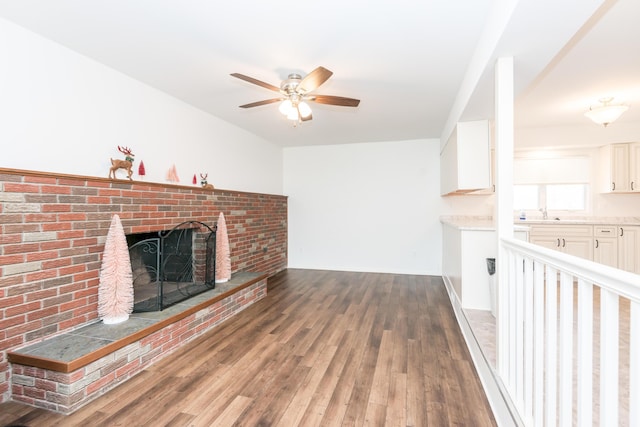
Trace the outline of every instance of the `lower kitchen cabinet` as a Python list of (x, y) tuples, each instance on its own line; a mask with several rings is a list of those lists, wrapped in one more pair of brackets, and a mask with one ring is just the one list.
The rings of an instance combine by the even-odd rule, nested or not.
[(570, 225), (560, 224), (531, 224), (530, 229), (530, 242), (538, 245), (593, 261), (636, 274), (640, 274), (640, 226), (608, 225), (574, 224)]
[(594, 228), (594, 261), (603, 264), (616, 268), (618, 268), (618, 242), (617, 231), (618, 227), (607, 225), (596, 225)]
[(586, 259), (593, 260), (594, 255), (593, 238), (593, 225), (532, 225), (530, 231), (530, 242), (536, 244), (565, 253)]
[(617, 229), (618, 255), (618, 268), (627, 271), (640, 274), (640, 226), (618, 226)]

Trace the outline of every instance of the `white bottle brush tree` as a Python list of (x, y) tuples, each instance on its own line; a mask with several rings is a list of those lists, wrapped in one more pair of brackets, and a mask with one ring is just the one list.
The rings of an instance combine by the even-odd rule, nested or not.
[(98, 301), (98, 312), (99, 316), (105, 324), (114, 324), (126, 321), (133, 310), (134, 301), (132, 271), (128, 247), (124, 231), (119, 217), (116, 213), (112, 218), (111, 224), (106, 238), (100, 275)]
[(217, 224), (216, 243), (216, 264), (215, 283), (223, 283), (229, 281), (231, 277), (231, 267), (230, 254), (229, 241), (226, 223), (223, 213), (220, 212)]

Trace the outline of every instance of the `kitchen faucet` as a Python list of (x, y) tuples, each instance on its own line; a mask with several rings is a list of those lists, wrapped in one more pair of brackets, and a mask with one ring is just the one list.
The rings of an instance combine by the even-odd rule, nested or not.
[(541, 211), (543, 215), (543, 220), (547, 220), (548, 218), (547, 208), (545, 206), (544, 208), (540, 208), (539, 211)]

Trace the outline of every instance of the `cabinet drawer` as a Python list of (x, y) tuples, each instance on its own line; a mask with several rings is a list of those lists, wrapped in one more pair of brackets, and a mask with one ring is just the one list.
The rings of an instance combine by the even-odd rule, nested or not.
[(594, 236), (597, 237), (616, 237), (617, 235), (617, 227), (615, 226), (604, 226), (596, 225), (598, 226), (594, 226)]
[[(551, 236), (574, 236), (591, 237), (593, 232), (593, 225), (567, 225), (555, 224), (553, 225), (532, 225), (530, 231), (530, 235)], [(615, 230), (613, 234), (615, 236)]]

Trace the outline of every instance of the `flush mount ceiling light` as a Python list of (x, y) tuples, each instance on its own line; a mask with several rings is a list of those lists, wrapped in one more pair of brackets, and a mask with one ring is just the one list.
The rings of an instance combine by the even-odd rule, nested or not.
[(612, 97), (598, 99), (602, 105), (591, 108), (583, 114), (595, 123), (600, 124), (606, 127), (611, 123), (618, 119), (629, 107), (625, 105), (611, 105)]

